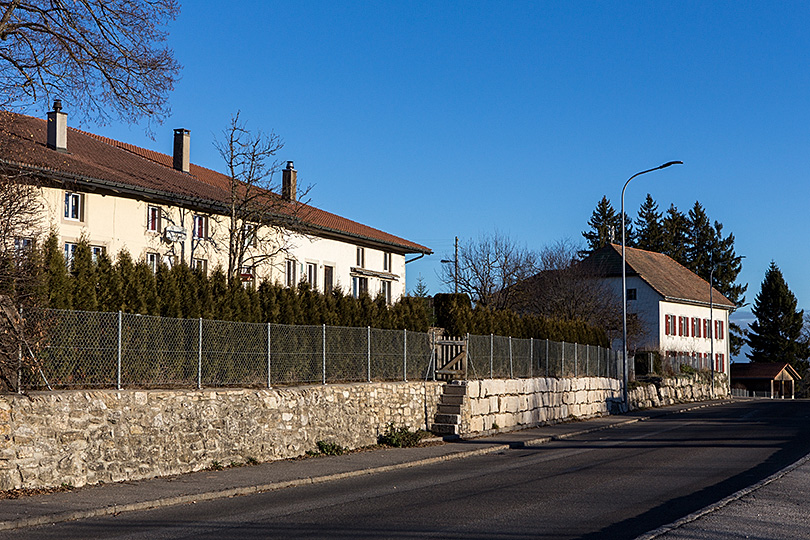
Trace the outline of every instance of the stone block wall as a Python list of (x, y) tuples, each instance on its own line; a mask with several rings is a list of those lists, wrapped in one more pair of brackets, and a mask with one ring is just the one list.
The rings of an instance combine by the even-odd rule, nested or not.
[[(486, 379), (467, 382), (467, 405), (461, 417), (461, 434), (472, 434), (490, 431), (496, 429), (507, 430), (625, 412), (621, 382), (616, 379), (592, 377), (566, 379), (546, 378), (518, 379)], [(659, 380), (656, 384), (641, 384), (628, 392), (629, 409), (634, 410), (711, 399), (711, 383), (700, 375), (684, 375), (677, 377)], [(728, 396), (728, 385), (724, 374), (716, 374), (714, 398)]]
[(489, 379), (467, 382), (469, 414), (462, 417), (462, 433), (475, 433), (498, 429), (513, 429), (518, 427), (561, 422), (575, 418), (586, 418), (608, 414), (622, 398), (621, 383), (616, 379), (590, 377), (570, 379), (544, 378), (518, 379)]
[(250, 389), (118, 391), (69, 391), (0, 396), (0, 489), (47, 487), (67, 483), (75, 486), (146, 478), (202, 470), (217, 461), (225, 465), (254, 459), (264, 461), (296, 457), (316, 448), (316, 441), (324, 440), (352, 448), (373, 444), (389, 422), (414, 429), (422, 428), (434, 417), (442, 383), (428, 382), (392, 382), (315, 386), (258, 390)]

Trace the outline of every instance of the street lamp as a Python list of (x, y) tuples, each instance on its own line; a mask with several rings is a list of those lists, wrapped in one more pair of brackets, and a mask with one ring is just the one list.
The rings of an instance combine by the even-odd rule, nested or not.
[(629, 183), (635, 178), (641, 175), (678, 164), (683, 164), (683, 161), (670, 161), (657, 167), (642, 171), (635, 174), (626, 181), (622, 190), (621, 199), (622, 250), (622, 281), (623, 303), (623, 395), (625, 407), (629, 409), (628, 393), (627, 389), (628, 383), (627, 342), (627, 297), (626, 274), (626, 257), (625, 253), (626, 243), (626, 232), (624, 204), (625, 200), (625, 191)]
[(455, 251), (453, 260), (444, 260), (444, 259), (439, 262), (443, 263), (454, 263), (454, 292), (458, 295), (458, 238), (456, 235), (455, 240)]
[[(710, 255), (710, 278), (709, 282), (710, 294), (710, 323), (708, 328), (710, 335), (710, 364), (711, 386), (711, 397), (714, 397), (714, 368), (715, 364), (714, 353), (714, 342), (715, 338), (714, 331), (713, 308), (713, 275), (715, 268), (728, 265), (733, 261), (739, 261), (746, 256), (740, 256), (736, 257), (731, 261), (722, 262), (715, 265), (713, 262), (713, 251)], [(730, 356), (728, 359), (730, 363)]]

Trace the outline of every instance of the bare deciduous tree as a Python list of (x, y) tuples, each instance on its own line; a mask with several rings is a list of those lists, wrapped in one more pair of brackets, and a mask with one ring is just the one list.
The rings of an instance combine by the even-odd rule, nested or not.
[(180, 68), (170, 49), (161, 45), (167, 37), (162, 27), (179, 13), (179, 4), (173, 0), (0, 0), (0, 105), (7, 107), (22, 106), (38, 103), (48, 105), (53, 97), (68, 100), (72, 108), (94, 116), (100, 121), (109, 120), (112, 110), (132, 123), (142, 117), (161, 118), (169, 113), (167, 94), (172, 90)]
[[(541, 271), (517, 286), (518, 292), (512, 295), (513, 309), (566, 320), (582, 320), (591, 325), (604, 328), (610, 340), (622, 338), (622, 309), (621, 298), (605, 281), (600, 279), (600, 269), (581, 263), (579, 256), (583, 251), (570, 240), (561, 240), (543, 248), (539, 255)], [(643, 324), (632, 314), (628, 319), (628, 340), (635, 343), (640, 343), (645, 335)]]
[(471, 239), (465, 243), (459, 244), (458, 259), (458, 276), (455, 275), (455, 265), (442, 266), (441, 279), (446, 284), (452, 286), (458, 281), (458, 290), (469, 295), (472, 300), (477, 304), (495, 309), (507, 308), (514, 304), (514, 297), (521, 292), (514, 286), (538, 272), (538, 255), (533, 251), (518, 245), (509, 238), (496, 231), (490, 235), (482, 235), (476, 240)]
[(304, 219), (310, 207), (299, 199), (307, 195), (308, 189), (293, 195), (290, 201), (278, 195), (279, 187), (273, 180), (280, 168), (280, 163), (275, 156), (283, 146), (281, 138), (273, 132), (266, 134), (260, 131), (253, 133), (248, 130), (238, 112), (231, 120), (229, 127), (223, 132), (223, 138), (214, 143), (226, 164), (229, 183), (228, 215), (225, 220), (216, 220), (227, 229), (228, 279), (238, 279), (241, 268), (248, 266), (254, 268), (273, 262), (276, 256), (287, 252), (292, 246), (291, 234), (305, 235)]

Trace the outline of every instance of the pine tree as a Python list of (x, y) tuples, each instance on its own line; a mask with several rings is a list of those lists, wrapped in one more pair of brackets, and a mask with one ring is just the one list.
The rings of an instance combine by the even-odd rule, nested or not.
[(678, 210), (676, 206), (672, 204), (661, 221), (664, 230), (663, 247), (662, 252), (681, 264), (688, 267), (688, 263), (686, 255), (686, 247), (688, 236), (688, 221), (685, 215)]
[[(606, 196), (602, 196), (588, 223), (591, 229), (582, 233), (588, 244), (588, 250), (593, 251), (603, 247), (611, 243), (621, 243), (621, 223), (622, 219), (621, 214), (615, 211)], [(626, 227), (625, 236), (626, 245), (632, 246), (634, 237), (632, 227), (632, 221), (625, 217), (625, 223)]]
[(662, 224), (662, 213), (658, 211), (658, 205), (648, 192), (644, 202), (638, 212), (638, 218), (635, 222), (635, 247), (646, 250), (656, 252), (662, 252), (664, 248), (664, 232)]
[(788, 362), (802, 374), (808, 365), (806, 361), (810, 353), (807, 343), (802, 340), (803, 310), (797, 310), (797, 301), (776, 264), (772, 261), (763, 281), (759, 292), (755, 298), (752, 311), (757, 319), (751, 325), (746, 340), (752, 351), (746, 355), (754, 362)]
[(696, 274), (708, 281), (713, 262), (713, 255), (718, 249), (718, 240), (715, 234), (715, 230), (702, 205), (697, 200), (687, 216), (686, 241), (683, 265), (690, 269)]
[(62, 250), (60, 246), (58, 237), (54, 231), (51, 231), (43, 247), (43, 257), (45, 268), (46, 290), (46, 306), (55, 309), (70, 309), (72, 300), (71, 281)]
[(71, 268), (73, 276), (73, 284), (72, 305), (73, 309), (83, 311), (97, 311), (98, 305), (96, 294), (96, 288), (97, 280), (93, 258), (92, 250), (87, 239), (83, 236), (78, 243), (74, 254)]
[(180, 290), (175, 276), (169, 267), (161, 263), (158, 266), (155, 276), (157, 295), (160, 300), (160, 315), (164, 317), (177, 318), (182, 317), (181, 308)]
[(120, 276), (109, 257), (106, 253), (101, 253), (96, 260), (97, 290), (98, 309), (102, 311), (115, 312), (122, 310), (123, 298), (122, 285)]

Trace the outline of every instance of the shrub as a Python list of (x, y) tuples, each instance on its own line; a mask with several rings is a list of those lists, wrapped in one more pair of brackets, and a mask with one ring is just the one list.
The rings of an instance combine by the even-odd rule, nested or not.
[(396, 428), (392, 422), (388, 424), (386, 432), (378, 436), (378, 443), (382, 445), (397, 447), (413, 447), (418, 445), (421, 439), (421, 436), (419, 432), (410, 431), (409, 429), (403, 426), (403, 427)]

